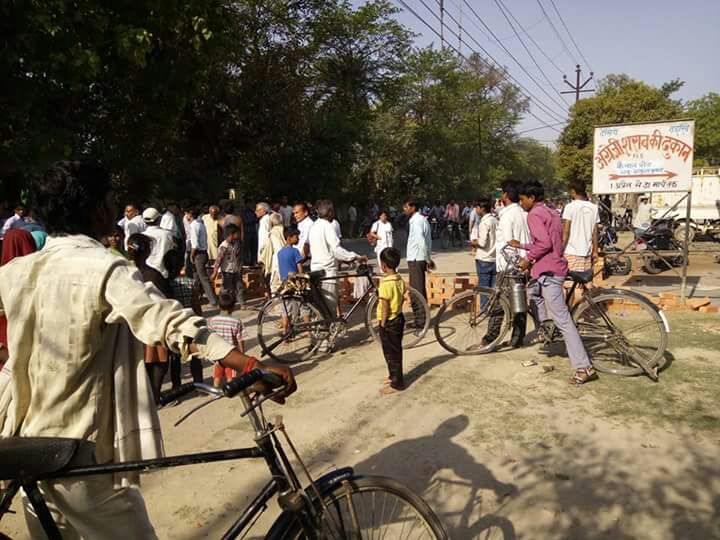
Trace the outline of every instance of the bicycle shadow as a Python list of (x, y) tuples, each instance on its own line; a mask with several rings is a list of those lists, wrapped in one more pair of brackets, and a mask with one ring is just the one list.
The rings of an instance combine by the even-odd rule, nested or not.
[[(453, 540), (474, 539), (484, 532), (488, 537), (513, 540), (517, 538), (513, 522), (497, 513), (506, 499), (518, 493), (517, 486), (499, 481), (487, 467), (475, 461), (468, 451), (452, 440), (469, 427), (469, 418), (462, 414), (443, 421), (431, 435), (396, 442), (354, 466), (358, 474), (382, 475), (400, 479), (424, 498), (435, 511)], [(448, 492), (457, 490), (458, 485), (468, 488), (468, 494), (462, 508), (443, 511), (439, 509), (448, 507)], [(499, 506), (495, 512), (488, 513), (479, 518), (472, 517), (478, 508), (482, 509), (484, 491), (492, 491)]]

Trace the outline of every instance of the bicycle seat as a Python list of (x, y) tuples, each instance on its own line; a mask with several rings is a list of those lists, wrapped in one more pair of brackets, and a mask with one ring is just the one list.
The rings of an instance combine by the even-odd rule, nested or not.
[[(94, 444), (84, 440), (65, 438), (39, 437), (11, 437), (0, 440), (0, 480), (31, 479), (54, 473), (66, 467), (73, 459), (79, 453), (86, 457), (85, 463), (72, 463), (76, 465), (91, 464), (94, 453)], [(82, 447), (83, 452), (79, 452)]]
[(585, 284), (591, 282), (594, 274), (592, 269), (584, 271), (569, 271), (568, 277), (573, 281), (579, 284)]

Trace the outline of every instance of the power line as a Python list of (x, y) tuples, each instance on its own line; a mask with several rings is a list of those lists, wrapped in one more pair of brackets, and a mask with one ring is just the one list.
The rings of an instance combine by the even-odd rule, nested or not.
[(519, 131), (514, 134), (519, 135), (539, 130), (557, 126), (567, 124), (567, 121), (562, 121), (564, 122), (560, 122), (553, 124), (540, 126), (525, 130)]
[[(512, 12), (506, 5), (502, 0), (500, 2), (506, 10), (510, 16), (515, 22), (522, 31), (538, 49), (543, 55), (550, 64), (562, 75), (563, 71), (555, 62), (533, 38), (529, 32), (530, 29), (537, 25), (537, 22), (532, 25), (527, 27), (523, 27), (519, 22)], [(543, 16), (539, 20), (540, 23), (545, 20)]]
[[(509, 78), (513, 80), (516, 85), (526, 92), (524, 94), (530, 101), (534, 100), (536, 104), (546, 115), (554, 120), (562, 120), (561, 115), (557, 114), (552, 108), (542, 101), (525, 87), (514, 77), (509, 72), (500, 70), (500, 73), (505, 73), (502, 78), (505, 79)], [(437, 35), (439, 35), (436, 30), (411, 8), (407, 4), (404, 0), (401, 0), (403, 5)], [(491, 56), (475, 38), (472, 34), (466, 33), (484, 53), (497, 65), (499, 70), (501, 64)], [(418, 0), (438, 21), (442, 20), (426, 2), (426, 0)], [(469, 60), (456, 47), (450, 47), (454, 50), (463, 58), (469, 62)], [(477, 53), (465, 40), (462, 41), (472, 52)], [(480, 56), (481, 59), (488, 67), (493, 68), (491, 65)], [(447, 30), (456, 37), (460, 37), (448, 28)], [(452, 14), (445, 12), (453, 19)]]
[(540, 0), (536, 0), (545, 18), (549, 23), (556, 36), (562, 45), (564, 49), (575, 64), (579, 63), (576, 58), (570, 50), (557, 29), (555, 25), (547, 13), (543, 5)]
[(556, 5), (554, 0), (550, 0), (552, 6), (554, 10), (561, 22), (575, 48), (577, 50), (585, 64), (593, 72), (592, 68), (580, 49), (577, 44), (570, 31), (558, 9)]
[[(521, 90), (526, 90), (520, 93), (529, 99), (528, 100), (532, 101), (530, 92), (521, 85), (513, 76), (499, 68), (500, 64), (495, 61), (480, 45), (480, 47), (487, 55), (499, 67), (492, 66), (477, 53), (467, 42), (463, 42), (473, 53), (478, 54), (479, 60), (492, 69), (495, 69), (501, 77), (503, 79), (511, 78)], [(394, 0), (398, 3), (405, 9), (412, 14), (432, 32), (440, 38), (439, 32), (419, 14), (414, 9), (409, 6), (405, 0)], [(526, 111), (542, 124), (560, 133), (560, 131), (538, 116), (530, 110)], [(448, 45), (456, 52), (467, 62), (470, 63), (469, 59), (463, 54), (453, 45)], [(538, 104), (539, 100), (535, 97), (535, 101), (544, 113), (550, 117), (554, 116), (546, 111)], [(471, 36), (472, 40), (478, 42)]]
[(545, 72), (538, 63), (537, 61), (518, 32), (510, 19), (504, 9), (504, 5), (501, 0), (494, 0), (497, 6), (510, 26), (530, 58), (548, 84), (556, 91), (565, 104), (569, 106), (567, 99), (556, 89)]
[(493, 37), (501, 46), (503, 49), (513, 60), (520, 68), (540, 89), (550, 100), (563, 110), (563, 114), (565, 113), (564, 109), (565, 105), (559, 102), (551, 95), (544, 88), (527, 70), (503, 43), (498, 40), (498, 38), (492, 30), (479, 15), (475, 9), (469, 4), (467, 0), (463, 0), (463, 3), (469, 8), (472, 13), (481, 23)]

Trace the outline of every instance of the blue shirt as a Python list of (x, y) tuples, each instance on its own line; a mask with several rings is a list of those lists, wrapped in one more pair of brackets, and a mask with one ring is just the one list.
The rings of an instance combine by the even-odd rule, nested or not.
[(297, 265), (303, 258), (299, 251), (292, 246), (287, 246), (287, 245), (278, 252), (278, 259), (279, 271), (281, 279), (286, 280), (290, 272), (297, 272)]
[(427, 219), (417, 211), (409, 220), (409, 231), (407, 245), (407, 261), (423, 261), (430, 262), (431, 258), (432, 242), (431, 229)]

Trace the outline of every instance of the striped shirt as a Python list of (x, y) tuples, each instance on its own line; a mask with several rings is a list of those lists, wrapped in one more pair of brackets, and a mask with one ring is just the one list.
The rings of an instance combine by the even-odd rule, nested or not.
[(225, 340), (229, 344), (239, 347), (245, 336), (243, 325), (241, 321), (229, 316), (219, 315), (208, 319), (207, 323), (210, 330)]

